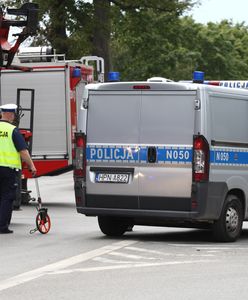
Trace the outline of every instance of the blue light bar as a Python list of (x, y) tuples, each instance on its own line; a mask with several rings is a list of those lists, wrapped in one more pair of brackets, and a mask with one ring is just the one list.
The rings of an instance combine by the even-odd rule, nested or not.
[(204, 81), (204, 72), (200, 71), (194, 71), (193, 74), (193, 82), (196, 83), (203, 83)]
[(81, 69), (77, 68), (74, 68), (72, 73), (72, 77), (75, 78), (80, 78), (81, 76)]
[(108, 81), (113, 81), (111, 82), (116, 81), (120, 81), (120, 73), (118, 72), (109, 72), (108, 75)]

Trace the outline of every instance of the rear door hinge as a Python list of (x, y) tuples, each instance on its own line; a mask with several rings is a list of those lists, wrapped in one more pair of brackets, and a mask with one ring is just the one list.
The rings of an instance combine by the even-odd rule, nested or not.
[(195, 110), (200, 110), (201, 106), (201, 101), (199, 99), (195, 99)]
[(89, 103), (88, 98), (84, 98), (83, 101), (83, 108), (86, 109), (88, 108), (88, 101)]

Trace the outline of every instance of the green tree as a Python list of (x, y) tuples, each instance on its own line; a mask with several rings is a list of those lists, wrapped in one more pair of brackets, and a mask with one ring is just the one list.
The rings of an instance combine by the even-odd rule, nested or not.
[[(33, 0), (40, 5), (40, 12), (42, 24), (38, 38), (35, 41), (36, 44), (44, 43), (51, 44), (59, 52), (64, 52), (68, 58), (74, 58), (81, 51), (80, 55), (85, 55), (90, 54), (104, 57), (106, 65), (106, 72), (111, 67), (110, 42), (113, 37), (116, 25), (113, 21), (116, 12), (124, 21), (126, 14), (133, 13), (137, 15), (142, 12), (152, 10), (157, 17), (160, 13), (179, 18), (185, 10), (193, 6), (196, 1), (192, 0), (186, 0), (182, 1), (174, 0), (165, 0), (161, 1), (153, 0), (94, 0), (91, 2), (76, 0)], [(22, 0), (8, 0), (6, 3), (15, 6), (28, 1)]]
[(199, 67), (204, 70), (209, 78), (220, 79), (243, 79), (248, 77), (248, 69), (247, 58), (248, 52), (247, 48), (248, 38), (248, 28), (243, 24), (238, 24), (234, 25), (233, 23), (226, 20), (216, 24), (211, 22), (201, 30), (198, 35), (198, 40), (201, 47), (198, 51), (201, 51), (201, 58), (199, 61)]
[(140, 79), (144, 80), (152, 76), (160, 76), (177, 80), (190, 80), (192, 77), (192, 72), (197, 69), (205, 72), (207, 79), (247, 79), (248, 75), (248, 58), (247, 54), (248, 32), (248, 27), (243, 24), (237, 24), (224, 20), (219, 23), (210, 23), (206, 25), (197, 23), (190, 17), (174, 18), (165, 14), (161, 14), (157, 15), (154, 11), (148, 10), (138, 14), (132, 13), (126, 14), (123, 22), (120, 22), (112, 41), (113, 57), (114, 66), (121, 72), (123, 80), (134, 80)]
[(195, 24), (191, 18), (178, 18), (178, 16), (164, 12), (159, 14), (153, 10), (143, 10), (138, 13), (132, 12), (126, 14), (115, 33), (112, 43), (113, 62), (116, 68), (121, 71), (123, 80), (133, 80), (137, 79), (144, 80), (152, 76), (160, 76), (176, 80), (181, 79), (191, 79), (192, 72), (195, 68), (200, 54), (194, 47), (194, 40), (197, 45), (196, 37), (201, 27), (201, 24)]

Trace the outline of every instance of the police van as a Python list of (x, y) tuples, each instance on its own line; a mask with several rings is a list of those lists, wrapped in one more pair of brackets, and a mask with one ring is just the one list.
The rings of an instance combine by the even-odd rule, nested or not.
[(81, 116), (80, 130), (75, 134), (74, 171), (75, 194), (77, 211), (88, 216), (97, 216), (100, 230), (108, 236), (119, 236), (125, 233), (131, 226), (138, 225), (193, 227), (212, 229), (215, 240), (229, 242), (235, 241), (241, 233), (243, 221), (248, 219), (248, 91), (217, 86), (201, 84), (151, 80), (146, 82), (124, 82), (92, 84), (87, 87), (80, 112)]

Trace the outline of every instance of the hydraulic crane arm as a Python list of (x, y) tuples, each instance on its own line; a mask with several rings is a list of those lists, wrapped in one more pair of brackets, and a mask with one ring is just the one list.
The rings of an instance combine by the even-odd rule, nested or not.
[[(17, 51), (21, 43), (28, 37), (34, 35), (37, 29), (38, 23), (38, 5), (34, 3), (25, 3), (18, 9), (7, 9), (7, 12), (9, 15), (22, 16), (26, 17), (25, 20), (10, 20), (5, 18), (2, 10), (0, 7), (0, 67), (8, 67), (10, 66)], [(14, 34), (17, 38), (14, 45), (10, 45), (8, 41), (9, 31), (11, 26), (19, 27), (23, 27), (22, 33)]]

